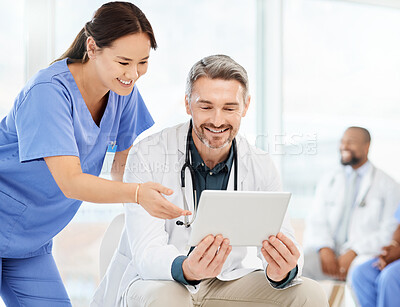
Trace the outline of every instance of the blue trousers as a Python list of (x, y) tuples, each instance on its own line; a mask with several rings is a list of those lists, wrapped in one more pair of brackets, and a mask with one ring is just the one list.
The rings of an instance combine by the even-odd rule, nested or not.
[(20, 259), (0, 258), (0, 295), (7, 306), (17, 307), (21, 306), (38, 307), (48, 306), (57, 307), (71, 307), (71, 304), (57, 268), (54, 260), (52, 254), (46, 254), (34, 257)]
[(357, 266), (355, 269), (352, 276), (352, 286), (362, 307), (396, 307), (400, 306), (400, 260), (395, 261), (388, 265), (381, 271), (372, 264), (378, 260), (374, 259)]

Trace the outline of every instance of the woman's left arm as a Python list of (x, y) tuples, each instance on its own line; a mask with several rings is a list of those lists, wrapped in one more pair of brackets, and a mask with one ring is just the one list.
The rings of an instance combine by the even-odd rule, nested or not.
[(111, 176), (112, 180), (117, 181), (123, 181), (123, 179), (126, 163), (129, 152), (132, 147), (132, 146), (127, 149), (123, 151), (117, 152), (115, 154), (111, 170)]

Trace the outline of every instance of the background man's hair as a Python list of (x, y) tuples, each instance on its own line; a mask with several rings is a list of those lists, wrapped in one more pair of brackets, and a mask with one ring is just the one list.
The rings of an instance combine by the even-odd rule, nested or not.
[(364, 136), (366, 142), (370, 143), (371, 141), (371, 136), (368, 130), (365, 128), (357, 126), (352, 126), (350, 127), (349, 127), (345, 130), (353, 129), (357, 129), (362, 132), (362, 133)]

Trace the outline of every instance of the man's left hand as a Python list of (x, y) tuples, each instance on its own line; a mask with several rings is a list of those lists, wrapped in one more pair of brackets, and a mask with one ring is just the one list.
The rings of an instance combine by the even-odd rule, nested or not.
[(267, 274), (268, 278), (276, 282), (279, 282), (286, 278), (289, 272), (296, 267), (298, 260), (300, 256), (300, 252), (292, 241), (282, 233), (280, 232), (275, 236), (270, 236), (268, 240), (263, 241), (261, 251), (264, 257), (268, 263), (267, 270)]
[(353, 250), (350, 250), (345, 253), (341, 255), (338, 257), (339, 271), (339, 280), (345, 281), (347, 276), (348, 270), (352, 262), (357, 255)]

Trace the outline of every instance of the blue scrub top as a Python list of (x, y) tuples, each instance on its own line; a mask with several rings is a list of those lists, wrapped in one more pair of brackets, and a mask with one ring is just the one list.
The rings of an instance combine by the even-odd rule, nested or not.
[(116, 144), (118, 152), (130, 147), (139, 134), (153, 125), (153, 121), (136, 86), (130, 95), (122, 96), (110, 91), (107, 106), (99, 126), (94, 121), (69, 70), (66, 58), (38, 72), (26, 85), (18, 95), (10, 112), (0, 123), (0, 258), (24, 258), (51, 252), (52, 238), (66, 226), (76, 213), (82, 202), (77, 200), (66, 198), (55, 182), (43, 158), (51, 156), (70, 155), (79, 157), (83, 173), (99, 176), (108, 146)]

